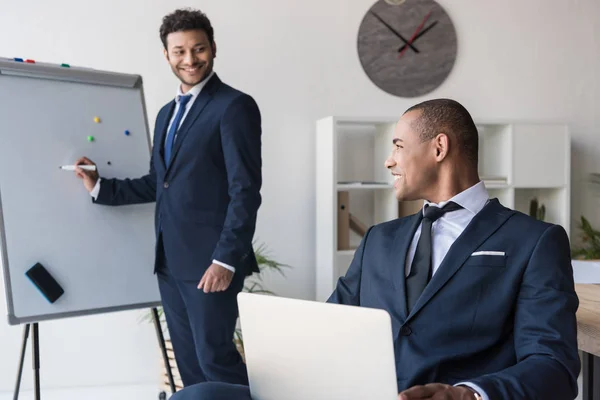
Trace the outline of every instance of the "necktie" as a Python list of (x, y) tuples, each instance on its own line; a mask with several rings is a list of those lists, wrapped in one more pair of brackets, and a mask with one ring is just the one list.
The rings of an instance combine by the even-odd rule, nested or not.
[(186, 105), (192, 96), (190, 95), (186, 95), (182, 96), (179, 96), (179, 107), (176, 115), (174, 120), (169, 129), (165, 145), (165, 149), (164, 154), (166, 166), (168, 167), (170, 163), (171, 159), (172, 150), (175, 136), (184, 114), (185, 113)]
[(412, 264), (410, 273), (406, 280), (407, 299), (408, 311), (411, 311), (430, 279), (432, 267), (432, 241), (431, 232), (433, 222), (447, 212), (457, 210), (463, 208), (454, 202), (450, 202), (441, 208), (434, 206), (427, 206), (424, 211), (420, 237), (417, 246)]

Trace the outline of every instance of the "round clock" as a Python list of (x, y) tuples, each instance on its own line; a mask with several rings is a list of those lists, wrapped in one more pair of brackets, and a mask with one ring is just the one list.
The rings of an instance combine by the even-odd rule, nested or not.
[(455, 62), (457, 51), (457, 38), (454, 26), (449, 16), (439, 4), (432, 0), (378, 0), (366, 13), (359, 27), (357, 46), (360, 62), (366, 74), (375, 85), (390, 94), (402, 97), (415, 97), (429, 93), (441, 85), (451, 72)]

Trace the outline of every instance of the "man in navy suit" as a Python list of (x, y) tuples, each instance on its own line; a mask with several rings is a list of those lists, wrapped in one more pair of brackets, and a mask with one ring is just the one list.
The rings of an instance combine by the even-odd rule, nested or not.
[[(438, 99), (419, 104), (406, 111), (397, 124), (391, 154), (385, 164), (395, 178), (394, 188), (399, 201), (426, 199), (422, 210), (416, 214), (371, 227), (363, 238), (346, 275), (340, 279), (328, 302), (381, 309), (391, 314), (399, 399), (500, 400), (573, 400), (577, 395), (577, 379), (580, 369), (577, 345), (576, 311), (578, 306), (571, 265), (569, 239), (561, 226), (543, 222), (502, 206), (497, 199), (489, 199), (487, 190), (478, 175), (478, 131), (467, 110), (454, 100)], [(227, 400), (250, 399), (250, 388), (240, 385), (206, 384), (188, 388), (174, 396), (173, 400)]]
[[(97, 172), (89, 172), (77, 167), (76, 172), (97, 204), (114, 206), (156, 202), (155, 220), (157, 239), (155, 268), (168, 327), (182, 381), (185, 386), (207, 381), (248, 384), (247, 370), (232, 340), (238, 315), (237, 294), (243, 289), (244, 277), (259, 271), (252, 244), (258, 210), (261, 203), (261, 115), (253, 98), (223, 83), (213, 71), (216, 48), (211, 23), (202, 12), (188, 9), (176, 11), (164, 17), (160, 32), (166, 58), (173, 72), (180, 81), (176, 97), (159, 111), (155, 125), (154, 140), (149, 173), (137, 179), (100, 179)], [(94, 165), (90, 159), (83, 158), (76, 163)]]

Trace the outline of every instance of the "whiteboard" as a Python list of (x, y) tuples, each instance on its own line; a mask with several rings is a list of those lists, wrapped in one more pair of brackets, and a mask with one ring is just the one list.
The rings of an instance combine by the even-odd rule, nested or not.
[[(8, 321), (11, 325), (77, 316), (156, 306), (160, 304), (157, 280), (153, 273), (155, 252), (154, 203), (114, 207), (97, 205), (72, 171), (59, 170), (60, 165), (73, 164), (80, 156), (86, 156), (96, 162), (101, 178), (136, 178), (148, 173), (151, 147), (141, 76), (40, 63), (31, 64), (0, 58), (0, 255), (7, 308)], [(27, 278), (24, 272), (38, 262), (43, 265), (64, 289), (64, 294), (52, 305)]]

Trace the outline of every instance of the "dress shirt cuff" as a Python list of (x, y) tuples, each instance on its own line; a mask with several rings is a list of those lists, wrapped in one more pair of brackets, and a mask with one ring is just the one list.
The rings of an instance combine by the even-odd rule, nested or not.
[(482, 398), (484, 400), (490, 400), (486, 393), (479, 386), (474, 384), (475, 383), (467, 382), (461, 382), (454, 385), (455, 386), (467, 386), (471, 388), (477, 392)]
[(229, 265), (224, 263), (217, 260), (213, 260), (213, 263), (217, 264), (225, 268), (234, 273), (235, 273), (235, 268)]
[(97, 199), (100, 189), (100, 183), (101, 179), (99, 178), (96, 183), (94, 187), (90, 193), (94, 200), (98, 200)]

